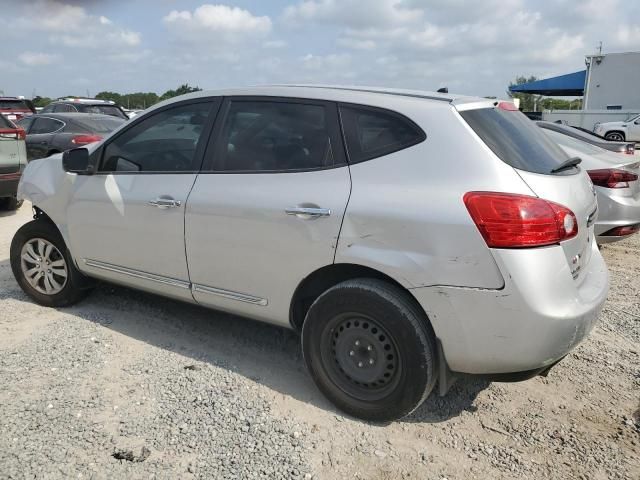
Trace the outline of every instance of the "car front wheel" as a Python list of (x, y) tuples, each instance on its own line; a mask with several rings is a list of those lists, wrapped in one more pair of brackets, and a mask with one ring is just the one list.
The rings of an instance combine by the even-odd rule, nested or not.
[(623, 134), (619, 132), (610, 132), (605, 135), (605, 139), (612, 141), (624, 141), (625, 139), (624, 134)]
[(378, 421), (391, 421), (406, 416), (421, 404), (433, 388), (436, 378), (436, 353), (433, 333), (424, 314), (409, 294), (389, 283), (380, 280), (367, 278), (345, 281), (327, 290), (311, 306), (303, 325), (302, 345), (305, 362), (318, 388), (339, 408), (349, 414), (365, 420)]
[(45, 306), (54, 307), (60, 307), (72, 305), (84, 297), (86, 293), (86, 280), (76, 268), (63, 240), (55, 226), (46, 220), (37, 219), (22, 226), (15, 234), (10, 247), (10, 260), (13, 273), (18, 283), (25, 293), (38, 303)]

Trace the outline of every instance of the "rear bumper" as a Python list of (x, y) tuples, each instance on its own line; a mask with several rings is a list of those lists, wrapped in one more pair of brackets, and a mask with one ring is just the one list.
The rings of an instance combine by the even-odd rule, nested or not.
[(603, 234), (617, 227), (628, 226), (640, 223), (640, 195), (632, 196), (612, 195), (608, 195), (598, 192), (598, 218), (594, 227), (594, 231), (599, 244), (618, 241), (627, 238), (627, 236), (604, 236)]
[(9, 176), (0, 175), (0, 198), (7, 197), (16, 196), (19, 182), (19, 176), (15, 179), (15, 175)]
[(608, 274), (605, 263), (594, 242), (592, 242), (592, 257), (585, 274), (579, 283), (573, 279), (562, 248), (558, 246), (526, 250), (493, 250), (496, 261), (505, 279), (505, 287), (501, 290), (492, 290), (438, 286), (413, 289), (411, 291), (427, 313), (442, 347), (448, 368), (455, 372), (485, 375), (532, 371), (540, 373), (566, 355), (590, 333), (604, 304), (608, 291)]

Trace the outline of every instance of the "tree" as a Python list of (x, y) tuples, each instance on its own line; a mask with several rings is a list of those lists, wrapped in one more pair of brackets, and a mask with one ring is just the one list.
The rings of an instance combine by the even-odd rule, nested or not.
[[(537, 103), (543, 97), (535, 94), (521, 93), (512, 93), (509, 89), (508, 93), (510, 97), (519, 99), (520, 103), (520, 109), (523, 111), (536, 111)], [(509, 87), (520, 85), (536, 81), (538, 77), (532, 76), (527, 77), (525, 76), (517, 76), (514, 82), (510, 82)]]
[(35, 96), (32, 100), (34, 107), (44, 107), (48, 105), (48, 104), (52, 102), (52, 99), (47, 97)]
[(160, 100), (165, 100), (177, 96), (203, 90), (197, 86), (191, 87), (188, 83), (179, 86), (176, 90), (169, 90), (164, 93), (160, 98)]

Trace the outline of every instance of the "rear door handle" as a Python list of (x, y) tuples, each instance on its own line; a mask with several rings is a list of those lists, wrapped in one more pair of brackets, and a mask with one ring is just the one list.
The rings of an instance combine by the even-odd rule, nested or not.
[(148, 205), (163, 209), (179, 207), (181, 206), (181, 201), (171, 198), (163, 197), (159, 197), (154, 200), (151, 200), (147, 203)]
[(294, 215), (300, 218), (312, 218), (327, 217), (331, 215), (331, 210), (326, 208), (308, 207), (289, 207), (284, 210), (287, 215)]

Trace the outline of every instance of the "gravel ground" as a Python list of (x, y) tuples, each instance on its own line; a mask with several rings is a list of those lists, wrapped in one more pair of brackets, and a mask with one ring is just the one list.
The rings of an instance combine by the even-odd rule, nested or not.
[(36, 306), (19, 290), (9, 267), (9, 243), (14, 231), (31, 217), (27, 204), (16, 214), (0, 214), (0, 474), (0, 478), (277, 478), (456, 479), (479, 478), (640, 479), (640, 236), (602, 249), (611, 271), (611, 293), (599, 325), (590, 338), (546, 377), (515, 384), (493, 384), (471, 379), (459, 381), (445, 398), (432, 397), (409, 418), (387, 425), (368, 424), (342, 415), (319, 394), (305, 371), (297, 338), (289, 331), (110, 285), (101, 285), (89, 298), (71, 309), (55, 310)]

